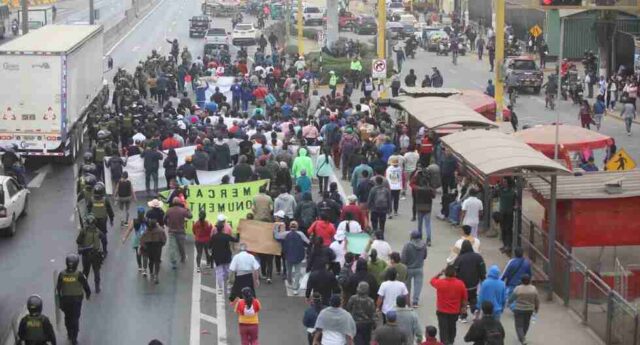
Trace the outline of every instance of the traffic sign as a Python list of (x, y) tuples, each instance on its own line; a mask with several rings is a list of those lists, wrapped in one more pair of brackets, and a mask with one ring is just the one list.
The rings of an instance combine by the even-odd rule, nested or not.
[(606, 171), (624, 171), (631, 170), (636, 168), (636, 164), (633, 160), (625, 150), (621, 148), (609, 160), (606, 164)]
[(539, 25), (538, 26), (537, 24), (532, 27), (531, 27), (529, 31), (533, 37), (534, 36), (536, 38), (542, 34), (542, 30)]
[(385, 59), (373, 59), (372, 64), (372, 77), (375, 78), (379, 79), (386, 78), (387, 76), (387, 64)]

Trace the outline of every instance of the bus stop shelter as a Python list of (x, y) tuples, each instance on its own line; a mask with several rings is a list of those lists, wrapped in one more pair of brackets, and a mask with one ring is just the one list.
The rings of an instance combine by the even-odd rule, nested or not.
[[(491, 205), (490, 184), (490, 179), (497, 177), (516, 177), (518, 204), (522, 206), (522, 191), (525, 179), (529, 177), (536, 177), (550, 184), (550, 204), (549, 237), (556, 240), (556, 213), (557, 175), (571, 175), (571, 173), (567, 168), (542, 154), (523, 142), (516, 139), (512, 136), (497, 131), (477, 130), (469, 130), (470, 131), (457, 132), (441, 138), (442, 145), (449, 150), (462, 166), (464, 170), (474, 177), (482, 181), (484, 185), (484, 203), (487, 207), (484, 213), (483, 222), (486, 227), (490, 224)], [(513, 247), (520, 246), (522, 210), (518, 207), (515, 216), (516, 223), (514, 228)], [(555, 254), (555, 241), (549, 241), (549, 263), (552, 268)], [(552, 270), (547, 270), (551, 287), (553, 280)]]

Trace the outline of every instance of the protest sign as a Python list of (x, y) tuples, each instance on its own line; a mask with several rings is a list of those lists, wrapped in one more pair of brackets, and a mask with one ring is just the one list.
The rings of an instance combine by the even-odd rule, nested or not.
[[(240, 220), (245, 218), (248, 213), (252, 212), (253, 203), (253, 199), (259, 192), (260, 186), (268, 183), (268, 179), (243, 183), (219, 185), (193, 185), (188, 187), (186, 191), (186, 198), (187, 206), (191, 211), (193, 215), (193, 220), (197, 220), (200, 209), (204, 209), (207, 215), (207, 220), (215, 225), (219, 214), (224, 214), (229, 225), (235, 230)], [(192, 221), (189, 221), (186, 228), (190, 234), (192, 227)], [(160, 193), (167, 199), (169, 191)]]
[(347, 251), (351, 253), (360, 255), (364, 253), (369, 242), (371, 238), (368, 234), (364, 233), (347, 233), (346, 235), (347, 247)]
[(242, 219), (238, 225), (238, 231), (240, 234), (240, 241), (247, 245), (247, 250), (255, 253), (277, 255), (281, 255), (281, 246), (279, 242), (274, 239), (273, 232), (274, 223)]

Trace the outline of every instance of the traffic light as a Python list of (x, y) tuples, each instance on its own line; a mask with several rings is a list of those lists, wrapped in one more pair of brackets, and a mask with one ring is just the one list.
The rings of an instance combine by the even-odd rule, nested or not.
[(542, 6), (547, 6), (551, 7), (554, 6), (558, 7), (567, 6), (582, 6), (582, 0), (541, 0), (540, 2)]

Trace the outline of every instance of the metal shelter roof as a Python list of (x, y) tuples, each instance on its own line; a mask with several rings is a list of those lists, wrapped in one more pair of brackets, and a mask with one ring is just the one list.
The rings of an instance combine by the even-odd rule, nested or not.
[(38, 29), (31, 31), (27, 34), (0, 46), (0, 53), (5, 52), (32, 52), (55, 53), (61, 53), (70, 52), (84, 40), (102, 30), (102, 26), (98, 25), (47, 25)]
[(498, 174), (503, 175), (511, 175), (526, 171), (534, 173), (571, 174), (568, 169), (527, 145), (515, 139), (511, 136), (497, 131), (479, 130), (470, 130), (451, 134), (441, 138), (442, 143), (456, 156), (469, 167), (485, 177)]
[(434, 96), (447, 97), (453, 95), (462, 93), (462, 91), (458, 89), (452, 88), (442, 88), (424, 87), (426, 88), (418, 87), (402, 87), (401, 92), (413, 97), (425, 97)]
[(426, 127), (432, 129), (445, 125), (458, 124), (465, 126), (470, 126), (498, 128), (498, 126), (494, 121), (489, 120), (479, 113), (457, 100), (435, 97), (425, 97), (421, 98), (405, 98), (397, 105), (414, 117)]
[[(557, 181), (557, 199), (561, 200), (576, 199), (601, 199), (624, 198), (640, 196), (640, 170), (629, 170), (631, 171), (613, 172), (606, 171), (594, 172), (587, 172), (580, 175), (558, 176)], [(540, 178), (534, 177), (527, 180), (530, 186), (545, 199), (550, 199), (550, 185), (544, 180)], [(621, 193), (613, 193), (607, 192), (606, 184), (621, 184)]]

